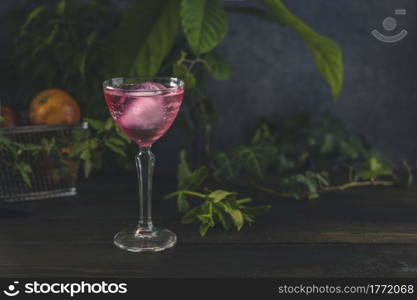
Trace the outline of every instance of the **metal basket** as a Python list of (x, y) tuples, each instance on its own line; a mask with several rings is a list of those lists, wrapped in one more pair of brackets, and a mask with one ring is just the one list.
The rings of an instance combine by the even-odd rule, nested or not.
[[(65, 162), (61, 161), (57, 162), (52, 161), (49, 157), (41, 153), (35, 156), (28, 154), (23, 154), (23, 159), (31, 166), (32, 170), (30, 177), (31, 185), (26, 184), (18, 172), (5, 163), (6, 157), (0, 157), (0, 199), (9, 202), (14, 202), (56, 197), (73, 196), (77, 194), (76, 185), (77, 175), (79, 160), (71, 161), (71, 171), (57, 179), (54, 175), (52, 165), (59, 164), (64, 167)], [(54, 125), (22, 126), (11, 128), (0, 129), (0, 133), (15, 142), (26, 144), (39, 144), (44, 139), (54, 139), (62, 144), (65, 143), (66, 147), (70, 147), (73, 140), (73, 135), (75, 130), (84, 130), (88, 128), (88, 123), (78, 123), (80, 124), (62, 125)]]

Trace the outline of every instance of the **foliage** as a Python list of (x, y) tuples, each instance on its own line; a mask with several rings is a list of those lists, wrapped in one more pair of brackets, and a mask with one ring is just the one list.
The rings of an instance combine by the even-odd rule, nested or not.
[[(208, 177), (208, 169), (204, 166), (191, 171), (185, 157), (184, 149), (180, 154), (180, 163), (178, 169), (178, 180), (177, 191), (170, 194), (165, 197), (167, 199), (176, 197), (178, 210), (184, 214), (182, 221), (184, 224), (199, 223), (200, 236), (204, 236), (209, 229), (219, 224), (228, 231), (234, 227), (238, 232), (244, 226), (245, 222), (250, 225), (254, 222), (256, 216), (264, 213), (270, 209), (270, 206), (250, 206), (245, 205), (253, 200), (250, 198), (242, 198), (238, 197), (237, 193), (224, 190), (212, 190), (202, 186)], [(190, 202), (190, 198), (197, 200), (197, 204), (191, 208)]]
[[(238, 189), (242, 187), (252, 187), (275, 197), (308, 198), (313, 205), (320, 193), (338, 191), (356, 187), (381, 185), (388, 186), (399, 184), (404, 180), (408, 186), (413, 179), (409, 165), (403, 162), (409, 177), (405, 180), (396, 174), (392, 165), (370, 147), (363, 139), (350, 135), (341, 122), (329, 114), (324, 114), (319, 120), (311, 120), (306, 114), (298, 114), (293, 116), (280, 118), (272, 122), (263, 121), (256, 129), (248, 144), (237, 146), (226, 152), (215, 152), (210, 159), (209, 167), (203, 166), (191, 171), (185, 157), (185, 152), (181, 151), (177, 177), (178, 182), (176, 191), (166, 196), (166, 198), (176, 197), (178, 212), (185, 213), (182, 223), (200, 222), (200, 233), (203, 237), (207, 230), (219, 223), (227, 230), (233, 226), (238, 230), (242, 227), (245, 221), (251, 224), (257, 216), (269, 210), (271, 206), (245, 206), (251, 199), (237, 197), (238, 193), (224, 190), (212, 190), (200, 187), (210, 176), (223, 185), (227, 184)], [(190, 205), (189, 196), (200, 200), (195, 206)]]
[(78, 131), (75, 137), (75, 144), (72, 150), (72, 155), (75, 157), (80, 157), (83, 162), (85, 177), (88, 177), (93, 167), (101, 168), (104, 163), (105, 151), (110, 151), (122, 157), (126, 158), (126, 147), (132, 142), (128, 137), (124, 135), (114, 121), (109, 117), (105, 122), (93, 119), (85, 118), (92, 130), (84, 131)]
[(217, 46), (217, 44), (225, 37), (227, 30), (227, 19), (226, 14), (218, 0), (181, 0), (181, 18), (183, 29), (191, 49), (197, 56), (208, 52)]
[(246, 180), (248, 184), (263, 191), (274, 195), (298, 198), (305, 197), (312, 199), (317, 198), (319, 193), (328, 191), (339, 190), (357, 186), (372, 185), (394, 185), (398, 178), (391, 164), (384, 159), (380, 154), (371, 149), (363, 139), (350, 135), (341, 122), (329, 114), (325, 114), (317, 121), (310, 120), (304, 113), (294, 116), (280, 119), (273, 123), (263, 122), (259, 126), (248, 144), (238, 146), (227, 152), (217, 152), (213, 154), (211, 166), (214, 172), (214, 177), (218, 180), (238, 184)]
[(103, 105), (97, 105), (98, 95), (102, 94), (100, 83), (104, 77), (104, 63), (108, 46), (107, 33), (114, 24), (115, 18), (109, 9), (109, 1), (105, 0), (81, 1), (70, 1), (66, 0), (52, 1), (41, 0), (40, 5), (31, 11), (23, 22), (19, 24), (15, 36), (13, 56), (6, 59), (7, 63), (3, 68), (7, 91), (3, 90), (3, 94), (9, 95), (15, 102), (19, 101), (26, 108), (34, 95), (45, 88), (61, 88), (71, 93), (78, 101), (83, 112), (87, 112), (90, 117), (100, 117), (107, 116)]
[(52, 162), (58, 158), (59, 160), (64, 161), (65, 153), (55, 140), (54, 138), (50, 139), (42, 139), (39, 144), (27, 143), (19, 143), (14, 141), (0, 133), (0, 163), (2, 167), (9, 168), (16, 174), (19, 174), (27, 186), (31, 186), (31, 179), (30, 175), (34, 172), (32, 166), (28, 160), (28, 157), (31, 158), (42, 155)]
[[(101, 94), (100, 82), (105, 78), (123, 75), (135, 76), (142, 75), (172, 75), (185, 80), (187, 89), (181, 113), (176, 123), (192, 136), (195, 144), (204, 144), (205, 153), (209, 153), (209, 139), (211, 124), (217, 120), (217, 113), (206, 89), (204, 81), (207, 75), (218, 80), (228, 80), (233, 72), (226, 60), (215, 50), (226, 36), (228, 27), (228, 14), (219, 0), (138, 0), (124, 10), (105, 0), (58, 0), (52, 1), (42, 0), (42, 4), (27, 14), (26, 18), (20, 25), (16, 37), (14, 58), (2, 59), (2, 71), (10, 99), (26, 100), (25, 108), (33, 94), (47, 87), (61, 88), (71, 93), (78, 101), (85, 116), (96, 119), (88, 119), (93, 131), (78, 133), (71, 155), (80, 157), (84, 163), (84, 172), (87, 176), (94, 167), (104, 166), (106, 149), (125, 156), (127, 142), (112, 122), (106, 119), (107, 114)], [(274, 174), (282, 175), (279, 183), (293, 190), (292, 195), (301, 195), (298, 189), (307, 188), (310, 198), (318, 192), (318, 186), (325, 186), (328, 158), (333, 155), (340, 159), (339, 150), (351, 151), (348, 161), (357, 153), (356, 159), (361, 159), (363, 143), (338, 139), (335, 135), (326, 136), (323, 146), (320, 128), (315, 132), (299, 132), (300, 137), (277, 134), (268, 124), (264, 124), (257, 131), (250, 144), (237, 147), (229, 152), (215, 152), (209, 166), (190, 171), (183, 152), (180, 164), (178, 190), (169, 196), (176, 197), (179, 210), (184, 213), (183, 222), (199, 222), (201, 236), (218, 223), (227, 229), (234, 227), (238, 230), (246, 223), (252, 223), (256, 215), (264, 212), (270, 207), (264, 206), (256, 207), (248, 206), (249, 198), (238, 198), (237, 193), (221, 190), (211, 190), (203, 186), (209, 174), (213, 177), (235, 183), (240, 176), (248, 176), (252, 184), (258, 185)], [(342, 87), (343, 75), (342, 52), (334, 42), (320, 35), (292, 14), (280, 0), (258, 0), (262, 8), (251, 7), (227, 11), (249, 14), (292, 29), (304, 40), (312, 55), (318, 70), (330, 87), (334, 97), (338, 96)], [(369, 166), (365, 165), (355, 173), (357, 180), (376, 179), (382, 171), (386, 176), (389, 169), (374, 157), (369, 157)], [(14, 164), (22, 175), (31, 171), (26, 167), (18, 167), (16, 160)], [(16, 155), (22, 145), (13, 145), (11, 152)], [(303, 134), (308, 136), (309, 144), (301, 143)], [(314, 158), (321, 150), (322, 156)], [(25, 95), (15, 93), (24, 90)], [(197, 206), (190, 207), (197, 201)]]
[(31, 175), (33, 172), (35, 158), (41, 156), (48, 164), (55, 178), (62, 178), (70, 175), (73, 170), (73, 164), (67, 162), (73, 162), (77, 163), (80, 158), (82, 161), (85, 178), (89, 176), (93, 167), (99, 168), (103, 161), (102, 153), (106, 151), (111, 151), (123, 157), (126, 157), (126, 147), (131, 141), (120, 130), (114, 123), (110, 117), (106, 122), (90, 119), (86, 119), (92, 129), (86, 130), (76, 130), (71, 137), (61, 138), (42, 138), (39, 143), (27, 143), (17, 142), (0, 131), (0, 163), (3, 167), (10, 168), (15, 174), (20, 176), (27, 185), (31, 187)]
[(44, 88), (52, 87), (61, 88), (71, 93), (80, 104), (84, 116), (104, 120), (108, 114), (102, 99), (100, 82), (105, 78), (123, 75), (172, 75), (185, 79), (187, 88), (186, 95), (181, 113), (176, 124), (191, 134), (196, 145), (203, 143), (207, 153), (209, 146), (210, 125), (217, 120), (217, 113), (205, 87), (204, 81), (207, 74), (216, 80), (228, 80), (231, 75), (231, 69), (226, 60), (216, 52), (216, 48), (226, 36), (228, 27), (228, 13), (246, 13), (292, 29), (303, 38), (312, 54), (318, 70), (329, 84), (335, 97), (339, 94), (343, 79), (342, 55), (340, 50), (334, 42), (320, 35), (297, 18), (278, 0), (258, 0), (262, 8), (251, 7), (226, 11), (219, 0), (136, 0), (125, 8), (108, 0), (92, 0), (88, 1), (76, 0), (39, 0), (40, 4), (27, 14), (25, 19), (21, 21), (17, 30), (13, 58), (6, 57), (1, 65), (5, 84), (2, 92), (14, 100), (25, 101), (25, 108), (33, 95)]
[(338, 97), (342, 88), (343, 78), (343, 69), (342, 54), (338, 46), (331, 40), (318, 34), (291, 13), (284, 5), (281, 0), (258, 0), (269, 9), (271, 13), (281, 25), (290, 27), (292, 29), (303, 39), (313, 56), (316, 65), (319, 72), (330, 86), (334, 98)]
[(158, 71), (162, 62), (172, 48), (177, 31), (179, 27), (179, 0), (173, 0), (169, 1), (161, 0), (153, 0), (151, 1), (139, 1), (127, 10), (122, 12), (120, 25), (112, 32), (110, 44), (111, 48), (110, 58), (112, 63), (109, 67), (115, 77), (121, 74), (147, 76), (154, 76)]

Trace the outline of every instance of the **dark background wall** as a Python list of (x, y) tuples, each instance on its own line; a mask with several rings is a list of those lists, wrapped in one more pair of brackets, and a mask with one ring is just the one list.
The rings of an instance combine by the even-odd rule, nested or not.
[[(246, 129), (251, 127), (262, 117), (286, 114), (302, 110), (310, 113), (316, 116), (325, 111), (331, 111), (343, 120), (353, 133), (361, 134), (376, 147), (396, 162), (406, 158), (413, 162), (417, 143), (417, 39), (417, 2), (413, 0), (288, 0), (284, 3), (300, 18), (319, 32), (335, 40), (343, 48), (345, 67), (345, 83), (341, 96), (336, 102), (332, 101), (328, 87), (320, 77), (304, 44), (298, 36), (288, 29), (247, 16), (234, 14), (230, 16), (228, 35), (218, 49), (232, 65), (233, 75), (230, 81), (210, 81), (208, 85), (221, 117), (213, 131), (213, 141), (215, 146), (224, 148), (243, 141), (246, 136)], [(176, 163), (177, 151), (187, 144), (187, 136), (176, 130), (172, 130), (154, 146), (159, 158), (159, 167), (171, 171)], [(394, 9), (405, 8), (409, 13), (405, 16), (396, 16), (399, 25), (395, 33), (404, 28), (409, 31), (408, 37), (402, 41), (395, 44), (386, 44), (378, 41), (369, 34), (372, 29), (377, 29), (386, 34), (381, 23), (388, 16), (394, 16)], [(0, 14), (13, 6), (30, 5), (33, 1), (1, 1), (0, 6)], [(5, 29), (0, 19), (0, 52), (4, 47)], [(225, 1), (227, 5), (240, 5), (246, 1)]]
[[(317, 117), (324, 111), (330, 111), (343, 120), (354, 134), (363, 135), (374, 147), (382, 152), (395, 162), (400, 162), (405, 158), (414, 164), (417, 141), (417, 28), (417, 2), (413, 0), (294, 0), (283, 2), (301, 19), (322, 34), (331, 38), (339, 44), (344, 51), (345, 75), (345, 83), (340, 98), (336, 101), (332, 100), (329, 89), (316, 70), (310, 55), (302, 40), (289, 29), (250, 17), (236, 14), (230, 17), (228, 35), (218, 49), (232, 65), (233, 75), (230, 81), (209, 81), (209, 89), (220, 115), (220, 121), (213, 128), (213, 142), (216, 147), (224, 147), (244, 141), (247, 135), (247, 128), (253, 127), (260, 118), (293, 113), (299, 111), (305, 111)], [(383, 33), (388, 34), (382, 27), (382, 21), (389, 16), (395, 17), (399, 23), (395, 34), (405, 27), (410, 34), (403, 40), (395, 44), (382, 43), (371, 36), (371, 30), (376, 29)], [(182, 147), (177, 138), (167, 138), (158, 145), (171, 149)], [(407, 8), (407, 16), (394, 16), (394, 9)], [(165, 165), (171, 161), (166, 156)], [(225, 1), (229, 6), (232, 1)]]
[[(417, 2), (412, 0), (296, 0), (284, 2), (295, 14), (318, 31), (336, 41), (343, 48), (345, 68), (345, 84), (340, 99), (336, 102), (332, 101), (329, 90), (316, 71), (310, 56), (304, 44), (299, 37), (287, 29), (244, 16), (235, 15), (230, 18), (230, 31), (220, 50), (234, 67), (232, 80), (225, 82), (210, 82), (211, 92), (221, 113), (222, 118), (216, 128), (222, 133), (215, 136), (217, 143), (239, 142), (244, 134), (243, 128), (260, 117), (302, 110), (315, 114), (329, 110), (345, 121), (353, 132), (363, 135), (376, 146), (395, 159), (402, 157), (412, 158), (417, 140), (417, 37), (416, 27)], [(399, 29), (406, 28), (410, 35), (404, 40), (396, 44), (381, 43), (371, 36), (370, 31), (376, 28), (383, 32), (381, 21), (388, 16), (393, 16), (396, 8), (406, 8), (409, 14), (404, 17), (396, 17), (399, 22)]]

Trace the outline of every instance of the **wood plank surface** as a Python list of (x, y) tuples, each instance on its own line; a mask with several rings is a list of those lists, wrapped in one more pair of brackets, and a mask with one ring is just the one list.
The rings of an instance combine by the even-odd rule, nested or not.
[(226, 232), (221, 229), (210, 231), (204, 239), (200, 237), (196, 226), (182, 224), (175, 208), (175, 200), (161, 200), (163, 195), (173, 190), (173, 181), (161, 181), (155, 186), (154, 218), (156, 225), (163, 225), (177, 233), (179, 241), (175, 248), (161, 253), (151, 254), (128, 253), (112, 246), (112, 237), (118, 230), (136, 224), (137, 205), (135, 180), (101, 179), (81, 183), (78, 197), (36, 201), (12, 204), (3, 204), (0, 210), (0, 277), (52, 277), (57, 276), (72, 277), (76, 276), (97, 277), (325, 277), (415, 277), (417, 273), (417, 188), (368, 188), (340, 193), (326, 194), (313, 208), (303, 201), (263, 198), (266, 196), (252, 193), (258, 203), (273, 203), (273, 209), (268, 215), (261, 217), (255, 225), (240, 232)]

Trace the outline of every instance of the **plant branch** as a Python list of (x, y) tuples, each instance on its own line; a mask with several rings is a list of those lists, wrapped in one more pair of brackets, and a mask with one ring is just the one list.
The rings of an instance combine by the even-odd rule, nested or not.
[(180, 190), (169, 194), (164, 197), (164, 199), (168, 199), (180, 195), (178, 194), (183, 194), (191, 196), (195, 196), (201, 198), (206, 198), (206, 195), (201, 193), (196, 192), (188, 190)]
[(188, 63), (189, 63), (188, 70), (190, 73), (192, 69), (197, 63), (203, 63), (204, 65), (205, 61), (203, 59), (199, 58), (192, 60), (187, 59), (183, 60)]
[[(340, 185), (324, 187), (317, 191), (317, 193), (320, 193), (336, 191), (342, 191), (351, 188), (359, 187), (374, 186), (392, 186), (396, 183), (392, 181), (380, 181), (382, 180), (374, 181), (370, 180), (368, 181), (356, 181), (350, 182)], [(288, 192), (280, 192), (270, 188), (262, 186), (258, 184), (251, 180), (251, 185), (255, 188), (259, 190), (275, 196), (289, 198), (294, 197), (294, 193)], [(306, 197), (309, 193), (307, 192), (303, 194), (302, 193), (301, 197)]]

